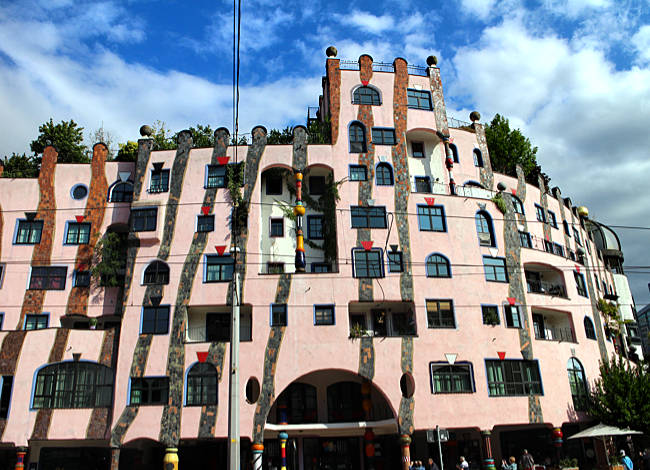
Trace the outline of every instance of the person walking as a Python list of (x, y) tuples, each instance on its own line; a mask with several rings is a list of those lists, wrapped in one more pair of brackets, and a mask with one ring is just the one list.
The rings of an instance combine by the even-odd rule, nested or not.
[(517, 470), (516, 458), (514, 456), (510, 456), (507, 463), (506, 459), (502, 460), (502, 470)]
[(524, 448), (522, 456), (520, 460), (520, 465), (523, 470), (533, 470), (535, 463), (533, 457), (528, 451), (529, 450), (525, 449)]
[(633, 470), (634, 466), (632, 461), (629, 456), (627, 456), (624, 450), (620, 450), (620, 454), (623, 466), (625, 467), (625, 470)]
[(459, 464), (456, 465), (457, 470), (468, 470), (469, 468), (469, 464), (466, 460), (464, 456), (460, 456), (459, 460), (460, 460)]
[[(430, 457), (428, 460), (427, 469), (428, 470), (439, 470), (439, 469), (438, 465), (434, 462), (434, 459)], [(648, 470), (650, 470), (649, 468)]]

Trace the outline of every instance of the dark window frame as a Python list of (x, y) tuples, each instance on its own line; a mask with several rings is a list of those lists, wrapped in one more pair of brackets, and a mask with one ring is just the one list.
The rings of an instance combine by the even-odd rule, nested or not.
[(452, 153), (452, 158), (454, 163), (460, 163), (459, 160), (459, 153), (456, 145), (450, 142), (449, 147)]
[[(471, 362), (457, 362), (453, 363), (433, 361), (429, 363), (431, 393), (436, 395), (441, 394), (459, 394), (476, 393), (473, 370), (473, 366)], [(436, 381), (436, 376), (441, 376), (440, 380)]]
[(233, 278), (234, 270), (235, 266), (233, 257), (229, 255), (205, 255), (204, 262), (205, 269), (203, 283), (226, 282), (230, 282)]
[[(501, 359), (486, 359), (486, 374), (488, 385), (488, 396), (493, 397), (515, 396), (544, 395), (538, 360)], [(495, 375), (490, 373), (491, 368), (501, 371), (500, 375), (503, 380), (490, 380), (490, 375)]]
[(348, 133), (349, 153), (367, 153), (367, 142), (366, 129), (364, 125), (357, 121), (353, 121), (348, 127)]
[(375, 169), (375, 180), (377, 186), (394, 186), (394, 180), (392, 167), (388, 163), (384, 162), (380, 162)]
[(423, 110), (428, 111), (432, 111), (433, 109), (431, 93), (426, 90), (422, 90), (407, 88), (407, 107), (411, 109)]
[(281, 303), (272, 303), (270, 306), (270, 327), (284, 327), (288, 326), (288, 308), (287, 304)]
[(31, 409), (64, 409), (103, 408), (112, 406), (114, 379), (114, 371), (110, 368), (101, 364), (88, 361), (65, 361), (46, 365), (37, 371), (35, 378)]
[[(43, 228), (44, 224), (44, 220), (36, 220), (18, 219), (17, 222), (16, 235), (14, 241), (14, 245), (35, 245), (41, 242)], [(22, 234), (26, 231), (26, 236)]]
[[(419, 231), (442, 232), (447, 232), (446, 218), (445, 213), (444, 206), (440, 205), (426, 205), (418, 204), (417, 209), (418, 225)], [(423, 220), (428, 220), (427, 226), (430, 228), (423, 228)], [(432, 213), (435, 209), (439, 213)], [(442, 228), (435, 228), (440, 226)]]
[(583, 322), (584, 327), (585, 331), (585, 335), (587, 339), (595, 340), (597, 339), (596, 334), (595, 326), (592, 320), (587, 316), (585, 316)]
[(146, 306), (142, 307), (142, 313), (140, 330), (140, 334), (165, 335), (169, 333), (169, 329), (171, 309), (169, 305), (160, 305), (158, 306)]
[(206, 233), (214, 231), (215, 227), (215, 215), (211, 214), (205, 215), (204, 214), (197, 215), (196, 226), (196, 233)]
[(519, 305), (508, 305), (503, 305), (504, 312), (505, 326), (508, 328), (519, 329), (523, 328), (522, 313), (521, 309)]
[[(129, 406), (154, 406), (167, 405), (169, 401), (169, 377), (165, 376), (157, 376), (155, 377), (131, 377), (129, 400)], [(136, 399), (137, 393), (141, 395)]]
[(157, 219), (158, 207), (148, 208), (139, 208), (131, 210), (131, 230), (134, 232), (156, 231), (157, 225)]
[[(427, 328), (432, 329), (455, 329), (457, 325), (455, 318), (455, 312), (453, 299), (425, 299), (425, 307), (427, 318)], [(449, 309), (441, 309), (441, 303), (449, 302)], [(430, 304), (435, 304), (436, 310), (434, 311), (429, 309)]]
[(473, 150), (473, 154), (474, 166), (480, 168), (484, 167), (484, 162), (483, 158), (482, 153), (479, 148), (474, 148)]
[(80, 271), (76, 269), (73, 273), (73, 287), (81, 288), (90, 287), (91, 275), (90, 271), (86, 270)]
[(204, 189), (216, 188), (227, 188), (227, 165), (208, 164), (206, 167), (206, 175)]
[(314, 326), (330, 326), (335, 325), (335, 304), (314, 304)]
[[(426, 257), (425, 264), (425, 270), (427, 278), (452, 278), (451, 265), (449, 259), (445, 256), (439, 253), (433, 253)], [(448, 272), (441, 274), (440, 267), (444, 266), (445, 270)]]
[(349, 171), (348, 178), (349, 176), (349, 181), (368, 181), (368, 168), (364, 165), (351, 164), (348, 169)]
[(29, 286), (29, 290), (65, 290), (67, 277), (67, 267), (55, 266), (33, 266), (31, 270)]
[(372, 127), (371, 131), (372, 143), (375, 145), (388, 145), (392, 146), (397, 144), (397, 140), (394, 128), (376, 127)]
[(49, 314), (45, 313), (39, 314), (26, 314), (24, 319), (23, 330), (28, 331), (38, 330), (41, 329), (45, 329), (49, 327)]
[(150, 178), (149, 193), (161, 193), (169, 191), (170, 171), (171, 170), (162, 168), (160, 169), (152, 169), (150, 174)]
[(376, 88), (366, 85), (362, 85), (357, 87), (353, 92), (352, 105), (362, 105), (381, 106), (381, 96), (379, 92)]
[(388, 267), (388, 271), (392, 273), (400, 273), (404, 272), (403, 253), (400, 251), (386, 251), (387, 257)]
[(350, 210), (351, 220), (351, 228), (387, 229), (387, 215), (385, 206), (351, 206)]
[(531, 237), (529, 232), (519, 231), (520, 245), (523, 248), (532, 248), (532, 244)]
[(324, 220), (325, 220), (323, 215), (307, 215), (307, 238), (310, 240), (324, 240), (323, 226), (324, 228)]
[[(411, 144), (411, 153), (413, 158), (425, 158), (426, 155), (425, 150), (425, 146), (424, 142), (420, 141), (412, 141)], [(422, 148), (416, 150), (416, 146), (418, 146)]]
[[(352, 248), (353, 276), (355, 278), (365, 278), (369, 279), (384, 278), (385, 276), (383, 258), (383, 250), (379, 248), (373, 248), (370, 250), (366, 250), (363, 248)], [(360, 259), (362, 254), (363, 256), (364, 260)], [(371, 255), (374, 259), (370, 259)]]
[[(502, 257), (483, 256), (483, 264), (486, 282), (493, 282), (508, 283), (509, 279), (507, 270), (506, 259)], [(503, 265), (491, 264), (486, 264), (486, 260), (494, 261), (499, 260)], [(502, 271), (504, 279), (498, 279), (502, 276), (499, 275)]]
[[(271, 217), (269, 220), (269, 238), (284, 238), (284, 217)], [(279, 231), (277, 230), (279, 225)]]
[(414, 176), (415, 193), (430, 194), (432, 193), (432, 189), (431, 178), (428, 176)]
[(187, 373), (187, 378), (185, 390), (185, 406), (193, 406), (216, 405), (218, 402), (218, 373), (214, 365), (208, 362), (200, 363), (200, 362), (192, 365)]
[(322, 196), (325, 192), (326, 184), (326, 180), (325, 176), (317, 175), (309, 176), (307, 188), (310, 196)]
[[(502, 322), (500, 322), (499, 306), (495, 304), (481, 304), (481, 310), (482, 320), (484, 325), (498, 325)], [(488, 315), (492, 317), (493, 321), (489, 321)], [(486, 311), (488, 308), (491, 312)]]
[(540, 222), (545, 223), (547, 222), (546, 213), (544, 209), (541, 205), (537, 204), (535, 204), (536, 216), (536, 220)]
[(513, 206), (514, 212), (521, 215), (525, 215), (525, 212), (522, 201), (515, 195), (511, 195), (511, 199)]
[(170, 269), (168, 265), (163, 261), (159, 260), (155, 260), (147, 265), (143, 274), (143, 281), (142, 285), (165, 285), (169, 284), (170, 274)]
[(284, 179), (281, 174), (269, 173), (264, 174), (265, 190), (265, 195), (272, 195), (281, 196), (284, 191)]
[(584, 275), (574, 270), (573, 272), (576, 285), (577, 294), (583, 297), (589, 298), (587, 287)]
[[(133, 201), (134, 184), (130, 181), (120, 181), (115, 183), (109, 190), (109, 202), (124, 203), (129, 203)], [(124, 190), (127, 186), (131, 189)]]

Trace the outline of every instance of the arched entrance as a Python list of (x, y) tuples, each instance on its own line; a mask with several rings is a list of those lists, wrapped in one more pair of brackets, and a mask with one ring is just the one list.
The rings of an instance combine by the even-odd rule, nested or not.
[(399, 446), (397, 440), (397, 423), (395, 411), (381, 390), (374, 384), (365, 380), (357, 374), (348, 371), (329, 369), (310, 373), (296, 379), (278, 395), (268, 415), (265, 430), (264, 457), (263, 468), (280, 468), (280, 445), (278, 434), (285, 431), (289, 437), (286, 448), (288, 467), (305, 470), (337, 469), (356, 470), (368, 467), (367, 463), (370, 458), (375, 469), (392, 468), (399, 464)]

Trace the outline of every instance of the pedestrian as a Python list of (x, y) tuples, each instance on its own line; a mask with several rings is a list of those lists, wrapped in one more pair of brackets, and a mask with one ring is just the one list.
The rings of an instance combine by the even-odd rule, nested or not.
[(620, 454), (622, 462), (625, 468), (625, 470), (633, 470), (634, 466), (632, 461), (629, 456), (627, 456), (624, 450), (620, 450)]
[(524, 448), (522, 456), (520, 460), (520, 465), (523, 470), (532, 470), (534, 467), (535, 463), (533, 457), (528, 451), (529, 450), (525, 449)]
[[(439, 468), (436, 463), (435, 463), (433, 458), (430, 457), (428, 460), (427, 470), (439, 470)], [(650, 470), (649, 468), (648, 470)]]
[(644, 451), (643, 456), (643, 469), (646, 470), (650, 470), (650, 449), (648, 448), (647, 447)]
[(510, 456), (512, 457), (509, 457), (508, 462), (504, 459), (502, 461), (502, 470), (517, 470), (516, 458), (514, 456)]
[(416, 463), (416, 470), (425, 470), (424, 465), (423, 467), (423, 462), (418, 460)]
[(456, 465), (457, 470), (468, 470), (469, 468), (469, 463), (466, 461), (464, 456), (460, 456), (459, 460), (460, 460), (459, 464)]

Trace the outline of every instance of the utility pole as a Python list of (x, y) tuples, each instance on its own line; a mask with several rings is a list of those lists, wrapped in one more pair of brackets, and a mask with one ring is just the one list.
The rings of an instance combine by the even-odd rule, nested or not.
[(233, 277), (233, 286), (231, 328), (230, 355), (230, 372), (229, 383), (230, 387), (229, 398), (228, 449), (229, 463), (228, 470), (240, 470), (240, 438), (239, 415), (240, 408), (239, 393), (239, 354), (240, 332), (239, 326), (240, 318), (240, 291), (239, 272), (235, 262)]

